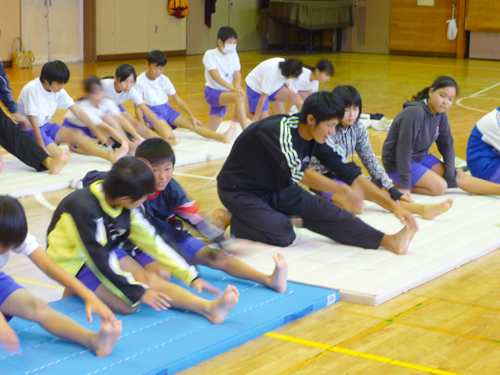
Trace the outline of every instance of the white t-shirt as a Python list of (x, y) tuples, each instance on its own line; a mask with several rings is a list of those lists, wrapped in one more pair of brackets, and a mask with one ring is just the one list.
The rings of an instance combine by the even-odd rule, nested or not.
[(495, 148), (495, 149), (500, 150), (500, 112), (497, 108), (479, 120), (476, 124), (477, 129), (484, 135), (481, 140)]
[(114, 87), (114, 79), (108, 78), (101, 80), (101, 83), (103, 90), (108, 98), (115, 102), (118, 106), (119, 105), (130, 100), (137, 105), (143, 104), (143, 100), (140, 93), (133, 87), (129, 92), (125, 92), (117, 93)]
[(146, 72), (144, 72), (137, 77), (137, 81), (135, 87), (139, 93), (142, 97), (143, 101), (149, 106), (155, 106), (164, 104), (168, 104), (169, 100), (169, 96), (172, 96), (176, 94), (176, 90), (168, 77), (162, 74), (161, 76), (154, 80), (150, 80), (146, 75)]
[(303, 91), (311, 93), (317, 92), (319, 89), (319, 81), (317, 80), (311, 81), (312, 71), (307, 68), (303, 68), (301, 74), (296, 78), (288, 79), (286, 82), (287, 87), (293, 92), (296, 93), (300, 91)]
[(205, 67), (205, 72), (206, 86), (216, 90), (230, 91), (227, 88), (219, 84), (212, 78), (209, 72), (211, 70), (217, 70), (217, 72), (222, 79), (230, 84), (233, 84), (234, 73), (241, 70), (241, 64), (237, 53), (235, 52), (228, 54), (224, 54), (219, 51), (218, 48), (207, 50), (203, 58), (203, 63)]
[(18, 110), (20, 115), (27, 116), (37, 116), (38, 125), (41, 127), (50, 121), (57, 109), (66, 110), (74, 104), (73, 100), (63, 88), (57, 93), (46, 91), (38, 77), (23, 87), (18, 100)]
[(22, 245), (16, 248), (12, 248), (4, 254), (0, 254), (0, 270), (8, 262), (10, 255), (10, 251), (28, 256), (35, 250), (39, 247), (39, 245), (36, 240), (34, 236), (28, 233), (27, 236)]
[(281, 58), (271, 58), (273, 59), (266, 60), (261, 63), (249, 73), (245, 80), (247, 85), (254, 91), (260, 94), (265, 93), (263, 94), (271, 95), (282, 87), (286, 83), (286, 78), (282, 75), (278, 64), (286, 59)]
[[(116, 103), (108, 98), (104, 98), (98, 108), (88, 99), (83, 99), (77, 102), (76, 105), (83, 110), (83, 111), (94, 125), (99, 126), (103, 122), (102, 119), (108, 112), (112, 113), (114, 115), (119, 116), (121, 112)], [(69, 110), (65, 116), (68, 121), (74, 125), (82, 127), (86, 127), (86, 125), (80, 120)]]

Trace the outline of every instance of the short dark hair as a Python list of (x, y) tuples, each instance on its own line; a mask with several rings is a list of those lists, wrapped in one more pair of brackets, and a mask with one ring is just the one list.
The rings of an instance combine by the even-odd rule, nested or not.
[(140, 157), (148, 160), (151, 164), (156, 163), (162, 163), (170, 161), (175, 165), (175, 154), (171, 146), (164, 139), (160, 138), (151, 138), (144, 141), (137, 147), (136, 152), (136, 157)]
[(222, 41), (224, 44), (228, 38), (233, 38), (237, 39), (237, 35), (236, 31), (232, 28), (228, 26), (225, 26), (220, 28), (217, 35), (217, 39)]
[(358, 117), (356, 120), (357, 122), (362, 112), (362, 100), (360, 94), (357, 89), (352, 86), (348, 85), (344, 86), (340, 85), (334, 88), (333, 93), (337, 94), (342, 100), (344, 102), (345, 108), (349, 107), (354, 106), (359, 108), (359, 112)]
[(156, 64), (159, 66), (165, 66), (167, 63), (167, 58), (166, 54), (159, 50), (154, 50), (150, 52), (149, 52), (147, 56), (147, 60), (149, 64)]
[(345, 114), (345, 106), (341, 98), (333, 92), (321, 91), (312, 94), (304, 101), (302, 109), (299, 114), (299, 119), (301, 123), (307, 123), (307, 117), (310, 113), (318, 124), (323, 121), (328, 121), (334, 119), (342, 120)]
[(282, 75), (288, 78), (293, 76), (294, 77), (298, 77), (302, 72), (303, 64), (301, 60), (293, 58), (289, 59), (287, 59), (281, 62), (279, 62), (279, 67), (281, 71)]
[(0, 245), (7, 248), (18, 247), (24, 242), (28, 233), (28, 226), (24, 210), (20, 203), (15, 199), (5, 195), (0, 195)]
[(155, 179), (150, 167), (140, 160), (130, 156), (121, 158), (118, 162), (116, 162), (106, 176), (103, 183), (103, 188), (107, 196), (113, 199), (124, 197), (129, 197), (134, 202), (145, 196), (155, 192)]
[(101, 80), (96, 76), (89, 76), (85, 78), (85, 90), (88, 94), (89, 93), (92, 91), (93, 86), (97, 85), (98, 86), (102, 87)]
[(54, 82), (61, 84), (66, 84), (69, 80), (70, 76), (70, 72), (66, 64), (59, 60), (54, 60), (56, 61), (51, 61), (44, 64), (41, 71), (40, 78), (41, 82), (47, 81), (50, 86)]
[[(132, 75), (133, 75), (135, 83), (137, 76), (135, 69), (131, 64), (125, 63), (120, 65), (117, 69), (115, 73), (115, 76), (118, 80), (118, 82), (122, 82)], [(104, 79), (109, 78), (107, 77), (102, 78)]]

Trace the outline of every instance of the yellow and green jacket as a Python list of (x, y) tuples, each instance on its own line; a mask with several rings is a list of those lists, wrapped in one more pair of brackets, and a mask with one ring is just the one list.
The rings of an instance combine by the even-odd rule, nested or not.
[(48, 244), (47, 253), (57, 264), (68, 272), (75, 276), (85, 263), (105, 286), (111, 291), (132, 306), (138, 303), (148, 287), (134, 279), (131, 273), (121, 270), (118, 260), (113, 250), (121, 247), (127, 239), (140, 248), (168, 269), (174, 276), (189, 285), (198, 275), (196, 268), (188, 264), (162, 237), (145, 217), (141, 208), (130, 211), (122, 207), (114, 208), (107, 203), (102, 188), (102, 181), (98, 181), (87, 188), (73, 192), (62, 200), (55, 212), (48, 229)]

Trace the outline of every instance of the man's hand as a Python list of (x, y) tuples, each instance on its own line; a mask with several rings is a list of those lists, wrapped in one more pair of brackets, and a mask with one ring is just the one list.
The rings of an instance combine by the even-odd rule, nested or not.
[(417, 231), (418, 230), (418, 226), (414, 218), (410, 212), (399, 206), (393, 211), (393, 212), (396, 217), (406, 226), (410, 229)]
[(93, 297), (89, 300), (85, 301), (86, 306), (85, 308), (87, 316), (88, 322), (92, 324), (92, 313), (95, 313), (101, 316), (102, 321), (111, 323), (114, 327), (117, 322), (117, 319), (109, 308), (97, 297)]

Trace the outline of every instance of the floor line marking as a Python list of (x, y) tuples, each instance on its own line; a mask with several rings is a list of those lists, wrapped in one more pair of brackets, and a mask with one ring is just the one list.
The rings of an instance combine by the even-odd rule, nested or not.
[(266, 336), (302, 345), (320, 348), (327, 351), (350, 355), (379, 362), (429, 373), (431, 374), (444, 375), (458, 375), (457, 373), (441, 370), (426, 366), (415, 364), (386, 357), (366, 353), (344, 348), (337, 346), (333, 346), (313, 341), (297, 338), (290, 336), (270, 332), (265, 335)]
[(470, 95), (466, 97), (461, 98), (456, 101), (456, 104), (461, 107), (467, 109), (478, 112), (487, 113), (491, 112), (474, 108), (466, 106), (461, 104), (462, 101), (466, 99), (476, 97), (481, 94), (500, 85), (500, 81), (499, 83), (495, 84), (480, 91)]
[(44, 287), (61, 290), (64, 290), (64, 288), (60, 286), (55, 285), (51, 285), (36, 281), (28, 279), (17, 277), (12, 277), (17, 281), (27, 283)]
[(38, 193), (34, 195), (35, 199), (42, 205), (51, 210), (54, 211), (56, 210), (56, 207), (47, 201), (43, 195), (43, 194)]
[(191, 177), (196, 178), (209, 180), (213, 180), (215, 178), (211, 177), (203, 176), (188, 174), (177, 172), (173, 172), (174, 176), (175, 175), (186, 177)]

